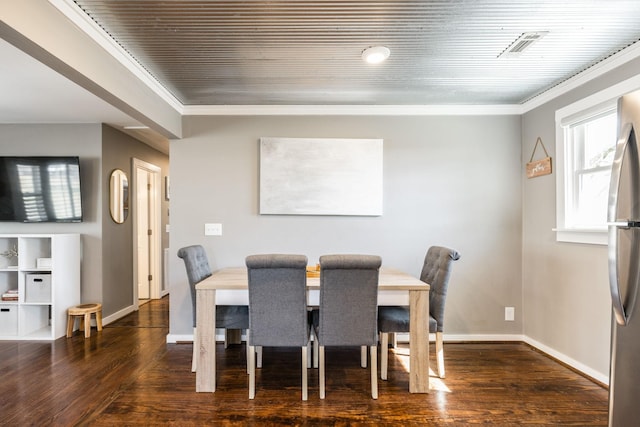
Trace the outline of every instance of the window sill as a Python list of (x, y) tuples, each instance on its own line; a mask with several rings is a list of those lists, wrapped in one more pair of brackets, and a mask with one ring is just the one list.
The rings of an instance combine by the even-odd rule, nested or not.
[(556, 241), (561, 242), (580, 243), (585, 244), (608, 245), (608, 233), (606, 229), (551, 229), (556, 232)]

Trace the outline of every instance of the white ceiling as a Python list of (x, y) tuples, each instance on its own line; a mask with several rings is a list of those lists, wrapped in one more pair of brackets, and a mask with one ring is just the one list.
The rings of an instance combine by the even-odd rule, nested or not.
[(0, 38), (0, 95), (0, 123), (108, 123), (118, 126), (140, 125), (139, 123), (101, 99), (72, 82)]
[(161, 152), (168, 154), (169, 146), (167, 138), (148, 128), (113, 106), (0, 38), (0, 108), (0, 123), (11, 124), (49, 124), (106, 123), (138, 139)]

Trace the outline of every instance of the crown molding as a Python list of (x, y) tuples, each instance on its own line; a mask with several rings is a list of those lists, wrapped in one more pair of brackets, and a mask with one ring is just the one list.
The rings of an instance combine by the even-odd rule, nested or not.
[(163, 86), (127, 52), (107, 33), (99, 26), (86, 14), (82, 11), (80, 7), (71, 0), (48, 0), (50, 4), (60, 11), (63, 15), (79, 28), (100, 46), (104, 49), (142, 82), (174, 109), (182, 115), (183, 104), (176, 98)]
[(210, 116), (249, 115), (294, 115), (327, 116), (337, 115), (344, 116), (354, 115), (387, 116), (451, 115), (521, 115), (521, 109), (519, 105), (200, 105), (198, 106), (184, 106), (183, 112), (184, 116), (196, 116), (201, 115)]
[(521, 105), (521, 115), (548, 102), (574, 89), (599, 77), (612, 70), (640, 57), (640, 43), (636, 42), (606, 59), (598, 63), (561, 83), (526, 102)]

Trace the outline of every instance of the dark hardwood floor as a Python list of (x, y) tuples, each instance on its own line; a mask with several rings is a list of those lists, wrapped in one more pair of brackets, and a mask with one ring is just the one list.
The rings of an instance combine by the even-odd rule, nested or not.
[(400, 346), (389, 360), (389, 381), (379, 381), (379, 400), (370, 399), (368, 371), (359, 367), (359, 349), (327, 349), (327, 397), (323, 402), (318, 397), (317, 370), (309, 370), (309, 401), (300, 401), (300, 372), (299, 350), (265, 349), (264, 366), (257, 374), (256, 400), (248, 401), (244, 344), (225, 349), (218, 347), (218, 388), (216, 393), (195, 393), (195, 374), (190, 372), (192, 346), (188, 344), (166, 344), (168, 329), (168, 298), (146, 304), (139, 311), (105, 327), (100, 334), (94, 329), (86, 341), (80, 333), (51, 342), (0, 342), (0, 424), (13, 426), (76, 425), (164, 425), (187, 426), (216, 425), (469, 425), (473, 424), (558, 426), (562, 425), (603, 426), (607, 424), (607, 390), (522, 343), (445, 344), (447, 379), (441, 380), (431, 375), (432, 393), (419, 395), (408, 393), (407, 346)]

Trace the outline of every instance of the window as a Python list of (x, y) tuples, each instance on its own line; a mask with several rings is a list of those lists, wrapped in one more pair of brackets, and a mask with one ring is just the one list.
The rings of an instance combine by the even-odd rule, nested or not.
[(565, 117), (559, 123), (559, 137), (557, 188), (558, 192), (557, 233), (557, 240), (585, 243), (607, 244), (606, 230), (607, 206), (611, 167), (615, 151), (617, 127), (617, 112), (615, 102), (608, 102)]
[(616, 110), (605, 112), (597, 116), (569, 126), (566, 128), (568, 142), (565, 146), (566, 160), (568, 166), (565, 170), (571, 172), (567, 176), (567, 185), (569, 192), (565, 222), (565, 228), (586, 229), (606, 229), (607, 202), (612, 161), (615, 152), (616, 132)]

